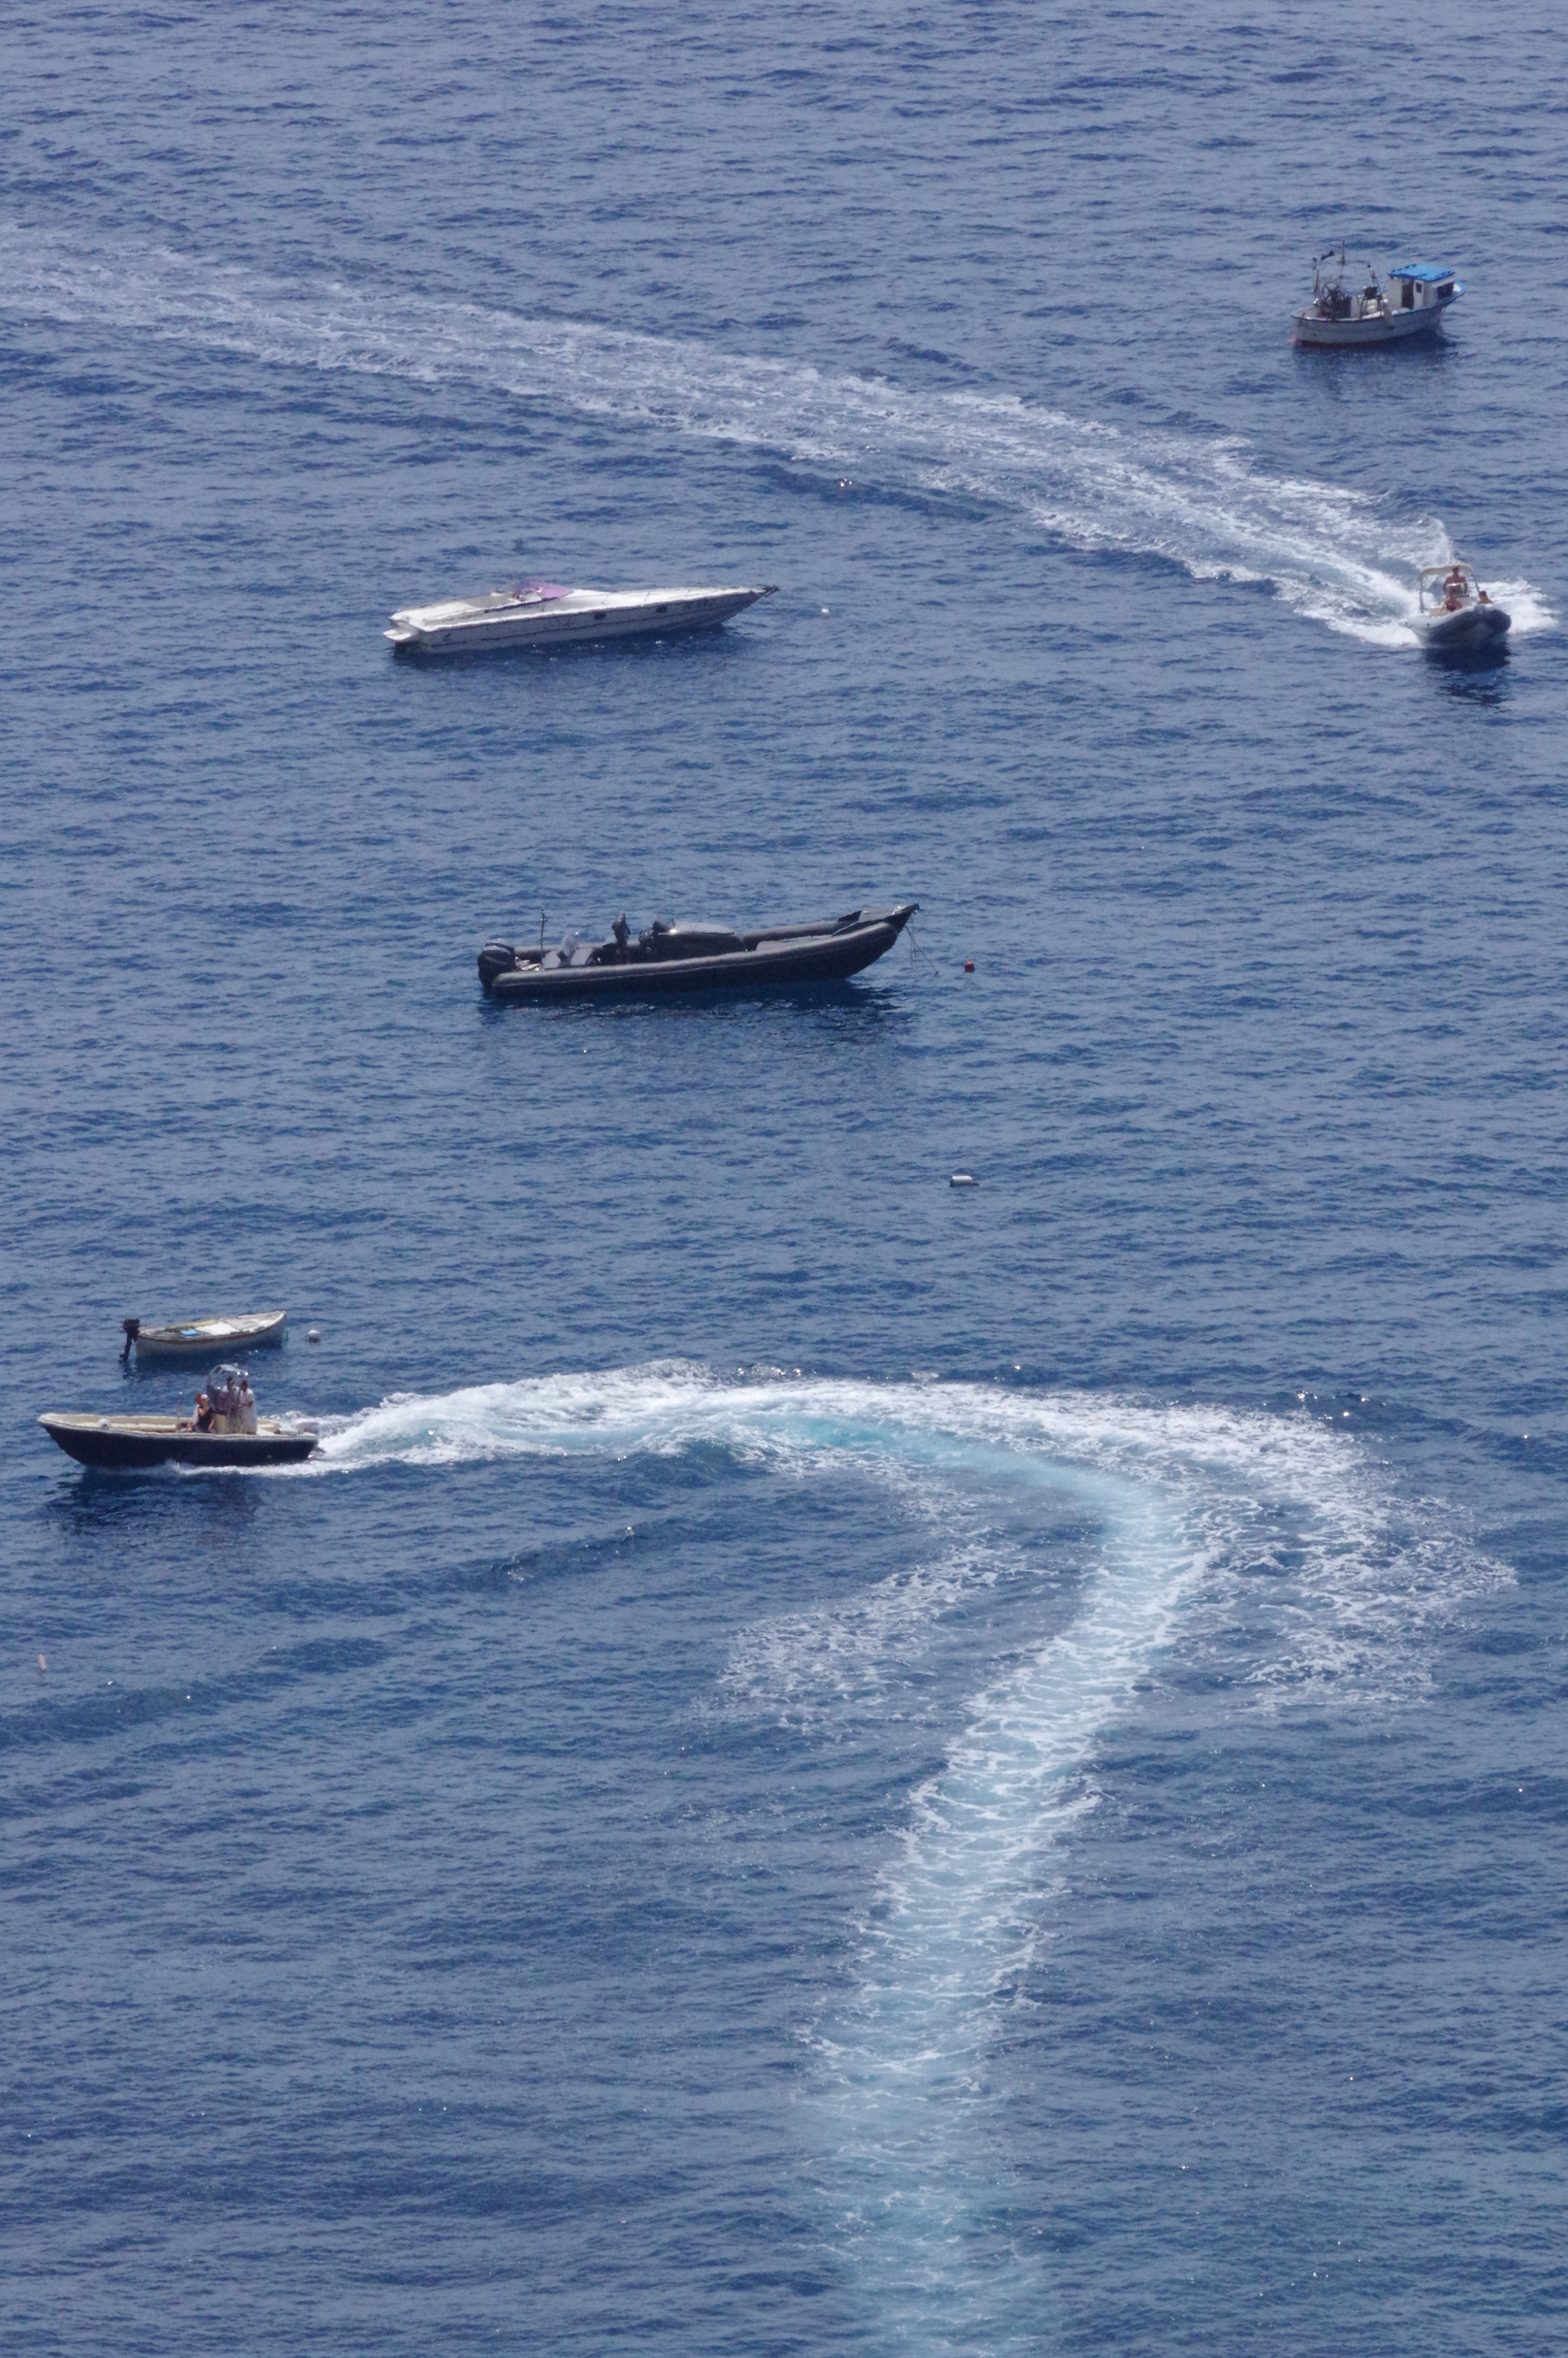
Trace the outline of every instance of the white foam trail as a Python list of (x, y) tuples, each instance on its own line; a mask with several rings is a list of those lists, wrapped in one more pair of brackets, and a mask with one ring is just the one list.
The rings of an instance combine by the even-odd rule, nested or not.
[[(799, 361), (724, 352), (700, 343), (331, 283), (272, 280), (193, 256), (144, 250), (83, 252), (79, 242), (20, 228), (0, 224), (0, 308), (20, 317), (156, 336), (283, 365), (385, 374), (425, 384), (468, 384), (514, 401), (600, 416), (643, 429), (759, 448), (886, 488), (962, 494), (1011, 509), (1053, 537), (1087, 551), (1124, 550), (1167, 558), (1196, 579), (1265, 582), (1295, 611), (1371, 644), (1413, 648), (1416, 571), (1454, 555), (1443, 525), (1431, 518), (1397, 519), (1381, 501), (1328, 484), (1267, 476), (1238, 440), (1083, 420), (1007, 395), (909, 388), (883, 379), (825, 373)], [(1539, 593), (1513, 584), (1516, 632), (1550, 627), (1554, 620)]]
[(1269, 1709), (1310, 1688), (1317, 1706), (1336, 1692), (1354, 1703), (1408, 1694), (1422, 1653), (1402, 1644), (1501, 1573), (1475, 1555), (1444, 1508), (1403, 1501), (1352, 1438), (1314, 1418), (1148, 1404), (1113, 1395), (1042, 1394), (984, 1385), (861, 1382), (763, 1372), (727, 1379), (681, 1362), (600, 1373), (567, 1372), (431, 1395), (397, 1394), (349, 1418), (323, 1420), (320, 1451), (280, 1480), (348, 1475), (392, 1461), (438, 1468), (512, 1457), (676, 1454), (706, 1443), (767, 1465), (777, 1478), (795, 1481), (854, 1469), (924, 1500), (935, 1541), (931, 1559), (825, 1613), (758, 1622), (738, 1644), (725, 1680), (732, 1707), (808, 1718), (846, 1692), (846, 1663), (868, 1665), (920, 1637), (997, 1573), (995, 1551), (961, 1529), (960, 1486), (970, 1476), (1024, 1484), (1103, 1481), (1158, 1500), (1190, 1563), (1207, 1567), (1183, 1635)]
[(899, 1858), (881, 1877), (850, 2004), (820, 2029), (822, 2137), (831, 2156), (829, 2184), (880, 2337), (892, 2347), (1022, 2349), (1039, 2345), (1039, 2268), (1014, 2250), (1006, 2170), (996, 2137), (1007, 2103), (997, 2071), (998, 2042), (1046, 1909), (1052, 1850), (1087, 1798), (1083, 1776), (1095, 1747), (1170, 1635), (1184, 1594), (1203, 1577), (1203, 1561), (1131, 1484), (1101, 1481), (1083, 1486), (1105, 1521), (1102, 1561), (1069, 1627), (977, 1702), (941, 1772), (916, 1795)]
[(1406, 1508), (1359, 1444), (1306, 1412), (1289, 1416), (980, 1385), (824, 1380), (769, 1371), (729, 1379), (680, 1364), (491, 1384), (436, 1397), (400, 1396), (329, 1427), (310, 1474), (343, 1476), (393, 1460), (439, 1468), (506, 1458), (613, 1461), (716, 1444), (789, 1482), (846, 1475), (898, 1486), (907, 1528), (930, 1533), (929, 1558), (815, 1611), (762, 1617), (737, 1635), (719, 1691), (721, 1709), (784, 1719), (809, 1735), (823, 1720), (884, 1710), (889, 1679), (938, 1648), (984, 1587), (1018, 1576), (1023, 1558), (973, 1526), (995, 1520), (995, 1496), (1065, 1503), (1088, 1568), (1042, 1579), (1033, 1641), (971, 1696), (868, 1894), (855, 1971), (841, 2004), (809, 2033), (816, 2066), (806, 2107), (824, 2198), (872, 2319), (868, 2339), (901, 2348), (1034, 2347), (1043, 2290), (1036, 2263), (1016, 2247), (1001, 2140), (1008, 2115), (1005, 2038), (1018, 1985), (1048, 1923), (1061, 1839), (1093, 1797), (1094, 1759), (1113, 1723), (1133, 1712), (1169, 1648), (1231, 1709), (1272, 1709), (1305, 1694), (1314, 1710), (1406, 1702), (1422, 1688), (1428, 1628), (1507, 1571), (1477, 1558), (1440, 1507)]

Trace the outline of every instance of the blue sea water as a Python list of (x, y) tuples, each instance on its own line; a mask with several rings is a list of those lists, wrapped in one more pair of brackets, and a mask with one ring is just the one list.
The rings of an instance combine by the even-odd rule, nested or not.
[[(0, 2347), (12, 2351), (1536, 2353), (1568, 2342), (1563, 1296), (1566, 137), (1560, 13), (1422, 9), (720, 8), (34, 8), (0, 22), (0, 477), (5, 492), (0, 1271)], [(911, 895), (915, 936), (854, 986), (789, 1001), (542, 1013), (486, 1004), (472, 963), (486, 935), (669, 914), (756, 922)], [(182, 1379), (117, 1366), (119, 1318), (287, 1303), (289, 1344), (253, 1366), (263, 1401), (322, 1420), (319, 1458), (275, 1476), (94, 1478), (49, 1448), (40, 1409), (170, 1406)], [(585, 582), (778, 581), (778, 596), (703, 639), (449, 668), (395, 665), (379, 633), (391, 607), (527, 570)], [(1352, 357), (1292, 352), (1287, 315), (1341, 233), (1355, 257), (1454, 261), (1468, 291), (1430, 350)], [(1419, 565), (1468, 556), (1517, 618), (1501, 666), (1433, 669), (1409, 633)]]

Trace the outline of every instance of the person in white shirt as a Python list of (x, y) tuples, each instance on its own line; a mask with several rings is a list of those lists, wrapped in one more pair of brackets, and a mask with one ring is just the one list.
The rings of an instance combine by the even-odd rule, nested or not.
[(249, 1384), (248, 1372), (241, 1371), (236, 1406), (238, 1426), (241, 1433), (254, 1433), (257, 1430), (257, 1413), (255, 1401)]

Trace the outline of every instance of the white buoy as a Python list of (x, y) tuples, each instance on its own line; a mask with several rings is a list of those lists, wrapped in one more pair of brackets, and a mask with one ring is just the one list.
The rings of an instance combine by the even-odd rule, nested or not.
[(318, 1327), (312, 1326), (308, 1332), (308, 1341), (312, 1344), (319, 1343), (320, 1338)]
[(955, 1173), (950, 1179), (950, 1187), (974, 1187), (978, 1183), (972, 1174), (965, 1173)]

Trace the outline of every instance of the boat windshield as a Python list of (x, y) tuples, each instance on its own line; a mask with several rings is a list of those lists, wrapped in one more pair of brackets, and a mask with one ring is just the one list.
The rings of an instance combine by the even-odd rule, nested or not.
[(1453, 612), (1477, 602), (1480, 597), (1479, 587), (1472, 569), (1456, 562), (1449, 566), (1423, 568), (1420, 576), (1419, 602), (1422, 611), (1428, 613)]

